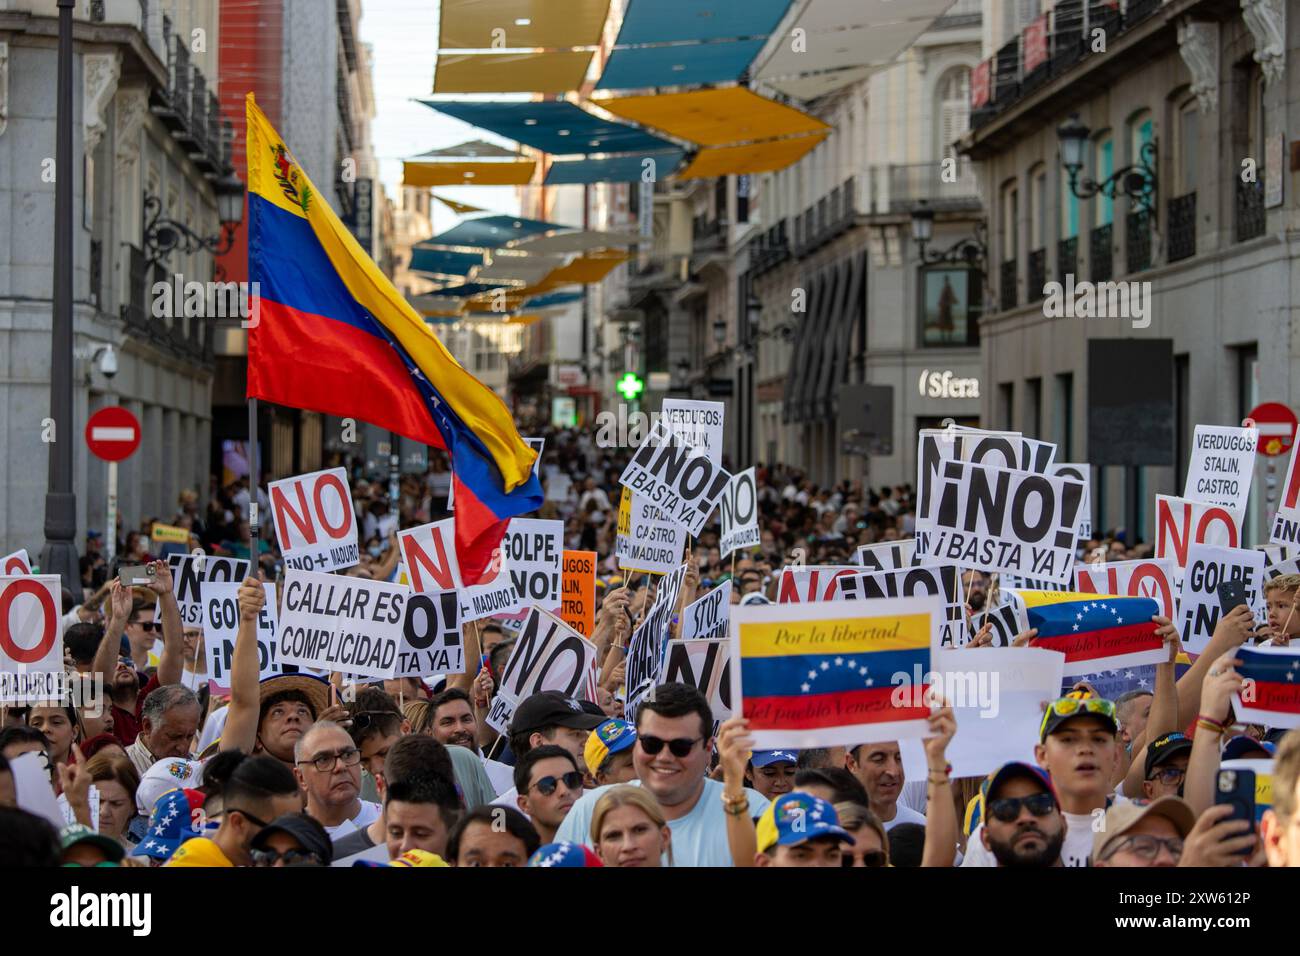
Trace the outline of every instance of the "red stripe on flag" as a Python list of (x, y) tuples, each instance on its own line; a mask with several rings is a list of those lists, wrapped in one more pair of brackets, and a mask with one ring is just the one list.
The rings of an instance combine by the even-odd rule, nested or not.
[[(927, 718), (931, 712), (928, 706), (911, 706), (913, 694), (922, 695), (925, 689), (924, 685), (905, 685), (901, 688), (892, 686), (839, 693), (789, 696), (743, 697), (743, 716), (749, 720), (751, 730), (787, 729), (804, 730), (855, 724), (879, 723)], [(909, 706), (894, 707), (891, 697), (899, 689), (904, 693)]]
[(1163, 644), (1150, 621), (1067, 636), (1031, 639), (1028, 645), (1063, 652), (1068, 662), (1112, 657), (1162, 648)]
[(1300, 684), (1287, 684), (1271, 682), (1255, 682), (1254, 687), (1254, 701), (1244, 701), (1247, 707), (1284, 713), (1300, 713)]

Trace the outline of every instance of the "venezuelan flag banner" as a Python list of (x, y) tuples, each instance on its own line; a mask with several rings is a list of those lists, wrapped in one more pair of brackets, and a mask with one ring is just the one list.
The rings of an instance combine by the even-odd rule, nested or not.
[(1080, 676), (1114, 668), (1129, 668), (1168, 661), (1168, 652), (1152, 619), (1161, 609), (1152, 598), (1069, 592), (1024, 590), (1011, 592), (1025, 607), (1028, 627), (1038, 632), (1029, 645), (1059, 651), (1065, 654), (1064, 676)]
[(357, 418), (448, 452), (452, 462), (458, 559), (465, 584), (477, 582), (499, 544), (509, 519), (539, 509), (543, 499), (539, 479), (531, 472), (536, 453), (521, 439), (505, 402), (457, 363), (420, 316), (364, 252), (295, 160), (250, 93), (246, 96), (250, 280), (260, 285), (257, 316), (249, 328), (247, 397), (336, 416)]
[(1294, 728), (1300, 725), (1300, 649), (1289, 647), (1267, 647), (1239, 648), (1235, 655), (1243, 662), (1235, 670), (1248, 681), (1241, 692), (1233, 698), (1234, 711), (1241, 722), (1259, 724), (1273, 728)]
[(732, 700), (748, 720), (758, 749), (798, 749), (923, 737), (928, 726), (927, 680), (945, 609), (941, 598), (931, 596), (847, 602), (736, 606), (730, 615)]
[(1255, 774), (1255, 819), (1256, 825), (1262, 820), (1263, 814), (1273, 806), (1273, 794), (1272, 777), (1275, 763), (1274, 759), (1252, 758), (1240, 758), (1220, 761), (1220, 770), (1250, 771)]

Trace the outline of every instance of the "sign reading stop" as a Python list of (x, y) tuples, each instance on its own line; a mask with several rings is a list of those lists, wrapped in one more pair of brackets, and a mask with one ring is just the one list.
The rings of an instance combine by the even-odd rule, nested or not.
[(139, 446), (141, 438), (141, 427), (137, 418), (128, 410), (120, 406), (109, 406), (101, 409), (90, 417), (85, 430), (86, 442), (91, 453), (102, 460), (113, 462), (124, 460), (134, 453)]
[(1292, 448), (1297, 430), (1297, 416), (1288, 406), (1273, 401), (1259, 405), (1250, 412), (1248, 418), (1253, 420), (1259, 433), (1258, 454), (1268, 457), (1280, 456), (1286, 453)]

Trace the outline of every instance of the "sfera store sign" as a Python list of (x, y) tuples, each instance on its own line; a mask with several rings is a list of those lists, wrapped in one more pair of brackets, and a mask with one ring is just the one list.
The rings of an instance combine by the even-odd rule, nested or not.
[(980, 384), (977, 378), (958, 378), (952, 370), (936, 371), (925, 369), (920, 375), (918, 382), (918, 392), (921, 397), (948, 399), (980, 399)]

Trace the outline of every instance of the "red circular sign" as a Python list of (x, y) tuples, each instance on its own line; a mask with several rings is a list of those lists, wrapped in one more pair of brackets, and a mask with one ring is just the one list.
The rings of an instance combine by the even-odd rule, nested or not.
[(1297, 416), (1287, 405), (1269, 401), (1258, 406), (1249, 413), (1248, 418), (1253, 420), (1259, 432), (1258, 454), (1268, 457), (1279, 456), (1289, 451), (1294, 443), (1297, 430)]
[[(47, 656), (52, 649), (59, 632), (58, 626), (59, 618), (47, 588), (40, 582), (30, 578), (19, 578), (8, 585), (0, 595), (0, 650), (17, 664), (30, 664), (39, 662)], [(22, 594), (31, 594), (37, 597), (43, 613), (42, 628), (40, 639), (36, 646), (29, 648), (21, 647), (10, 632), (9, 625), (10, 610), (15, 599)]]
[(141, 438), (141, 427), (137, 418), (128, 410), (120, 406), (108, 406), (93, 414), (87, 423), (85, 431), (86, 442), (92, 454), (103, 460), (112, 462), (126, 459), (138, 449)]

